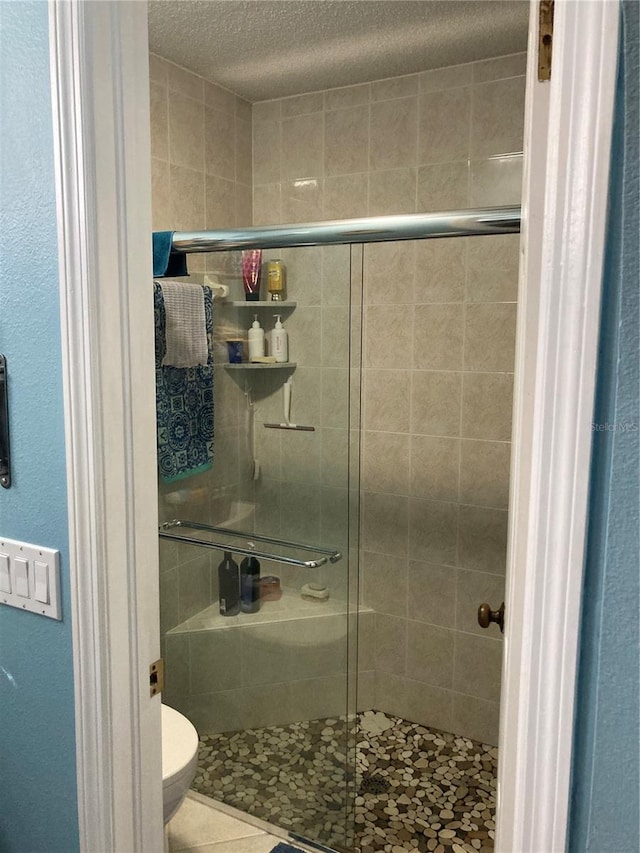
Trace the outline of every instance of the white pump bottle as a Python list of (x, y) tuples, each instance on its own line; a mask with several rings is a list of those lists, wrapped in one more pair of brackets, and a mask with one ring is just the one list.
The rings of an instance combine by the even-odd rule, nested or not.
[(284, 328), (281, 321), (281, 315), (274, 315), (276, 319), (275, 327), (271, 333), (271, 355), (275, 357), (277, 363), (284, 363), (288, 361), (288, 333)]
[(263, 357), (265, 353), (264, 331), (260, 326), (257, 313), (254, 317), (254, 321), (248, 332), (249, 357), (249, 361), (253, 361), (254, 359)]

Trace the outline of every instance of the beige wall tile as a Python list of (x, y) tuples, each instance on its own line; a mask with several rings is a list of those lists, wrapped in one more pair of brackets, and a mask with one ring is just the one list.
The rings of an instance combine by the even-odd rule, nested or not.
[(312, 178), (282, 182), (282, 217), (285, 223), (313, 221), (321, 220), (323, 205), (323, 188), (322, 179)]
[(206, 607), (211, 603), (211, 568), (209, 556), (205, 554), (179, 566), (178, 570), (178, 597), (179, 621), (182, 622)]
[(471, 157), (481, 158), (521, 151), (523, 138), (525, 77), (517, 77), (508, 79), (474, 85), (472, 92), (471, 119)]
[(349, 376), (348, 367), (334, 369), (323, 369), (321, 375), (321, 393), (322, 423), (326, 427), (347, 429), (349, 424)]
[(511, 444), (507, 442), (468, 440), (463, 439), (461, 443), (460, 496), (461, 503), (507, 509), (509, 493), (509, 473)]
[(416, 170), (411, 168), (369, 173), (369, 215), (386, 215), (406, 213), (413, 213), (416, 209)]
[(281, 187), (279, 183), (265, 185), (254, 187), (253, 194), (253, 225), (282, 224), (281, 203)]
[(364, 103), (368, 103), (370, 99), (370, 94), (371, 84), (366, 83), (357, 85), (332, 89), (328, 90), (324, 92), (324, 105), (326, 111), (337, 109), (351, 107)]
[(326, 678), (308, 679), (292, 682), (289, 687), (289, 702), (296, 721), (306, 721), (331, 716), (339, 716), (346, 713), (347, 703), (347, 685), (345, 676), (331, 676)]
[(454, 88), (455, 87), (464, 86), (472, 82), (472, 63), (457, 65), (431, 70), (424, 72), (419, 75), (420, 91), (423, 92)]
[(321, 478), (321, 458), (322, 436), (319, 431), (309, 432), (285, 431), (282, 437), (283, 474), (288, 482), (295, 482), (319, 485)]
[(204, 108), (201, 102), (170, 92), (168, 101), (169, 107), (169, 157), (172, 164), (204, 172)]
[(410, 372), (406, 370), (364, 370), (364, 405), (363, 428), (371, 430), (378, 430), (394, 432), (407, 432), (409, 428), (410, 406)]
[(282, 99), (257, 102), (252, 104), (252, 120), (255, 124), (265, 121), (279, 120), (282, 116)]
[(498, 626), (494, 622), (485, 629), (480, 627), (477, 616), (479, 605), (485, 602), (489, 603), (492, 609), (498, 609), (505, 598), (505, 580), (503, 576), (459, 569), (457, 573), (456, 612), (456, 619), (455, 624), (457, 629), (464, 632), (501, 640), (502, 635)]
[[(509, 235), (491, 236), (468, 240), (467, 265), (468, 272), (467, 283), (467, 299), (472, 302), (517, 302), (520, 234)], [(452, 239), (451, 243), (458, 242)]]
[(292, 680), (299, 680), (307, 678), (318, 678), (336, 675), (346, 676), (347, 668), (347, 623), (348, 617), (346, 613), (309, 619), (304, 622), (304, 633), (301, 637), (300, 625), (294, 622), (288, 623), (298, 630), (286, 653), (290, 659), (290, 671)]
[(254, 124), (253, 133), (253, 177), (255, 185), (260, 185), (280, 181), (281, 177), (282, 133), (282, 126), (280, 121), (265, 121)]
[(231, 115), (235, 115), (236, 113), (238, 99), (236, 95), (230, 91), (208, 81), (204, 81), (204, 101), (207, 106), (220, 111), (226, 112)]
[(240, 656), (241, 652), (241, 635), (239, 629), (230, 628), (212, 631), (193, 632), (189, 634), (190, 660), (190, 686), (192, 695), (236, 688), (241, 686)]
[(180, 623), (178, 581), (178, 569), (174, 567), (163, 573), (160, 585), (160, 631), (161, 637)]
[(471, 89), (466, 87), (426, 93), (421, 95), (419, 100), (418, 151), (418, 163), (423, 164), (447, 162), (466, 159), (469, 155), (470, 134), (469, 127), (471, 96)]
[(526, 52), (522, 52), (502, 57), (477, 62), (473, 63), (473, 79), (475, 83), (480, 83), (500, 79), (524, 75), (526, 71), (526, 66), (527, 56)]
[(467, 569), (501, 574), (505, 573), (507, 539), (507, 527), (508, 515), (506, 510), (461, 505), (459, 527), (459, 565)]
[(454, 649), (454, 632), (449, 629), (413, 621), (407, 621), (407, 648), (406, 673), (408, 678), (443, 688), (451, 688), (453, 677)]
[(479, 303), (468, 305), (466, 310), (464, 364), (465, 369), (473, 371), (512, 372), (514, 368), (515, 342), (516, 305), (511, 303)]
[(210, 175), (206, 177), (206, 228), (211, 229), (232, 227), (236, 225), (235, 214), (236, 187), (233, 181)]
[(424, 725), (446, 731), (451, 731), (451, 719), (452, 697), (451, 691), (420, 682), (407, 679), (404, 686), (402, 697), (404, 701), (402, 717)]
[(152, 214), (153, 230), (174, 230), (175, 226), (171, 217), (171, 192), (170, 167), (167, 162), (152, 158)]
[(235, 185), (236, 194), (235, 201), (235, 222), (238, 227), (242, 227), (252, 225), (252, 192), (250, 187), (237, 183)]
[(471, 206), (480, 207), (519, 205), (522, 193), (522, 155), (517, 154), (503, 157), (485, 160), (471, 160), (470, 165), (470, 191), (469, 202)]
[(366, 549), (377, 553), (404, 556), (407, 552), (408, 526), (408, 497), (365, 492), (362, 496), (362, 510), (363, 514), (362, 535), (362, 547)]
[(414, 285), (416, 245), (412, 240), (402, 242), (376, 243), (366, 245), (364, 253), (364, 288), (365, 304), (413, 303), (414, 299)]
[(291, 117), (305, 114), (321, 112), (323, 109), (323, 92), (320, 91), (286, 98), (282, 99), (281, 104), (283, 118)]
[(166, 87), (153, 83), (150, 84), (150, 106), (151, 128), (151, 156), (168, 161), (169, 157), (168, 112), (168, 100)]
[(417, 305), (415, 309), (415, 320), (413, 362), (415, 368), (429, 370), (458, 370), (462, 367), (464, 314), (462, 305), (452, 304), (434, 304), (430, 305)]
[(192, 697), (186, 714), (200, 735), (205, 734), (236, 730), (244, 725), (244, 715), (245, 699), (243, 690), (239, 689)]
[(464, 694), (452, 693), (452, 730), (456, 732), (464, 732), (466, 736), (494, 746), (498, 744), (499, 716), (499, 703), (481, 699)]
[(407, 563), (405, 558), (378, 554), (368, 551), (363, 551), (360, 568), (362, 588), (361, 599), (367, 606), (372, 608), (377, 612), (395, 616), (406, 617), (407, 613)]
[(299, 366), (310, 367), (320, 367), (322, 362), (322, 346), (321, 327), (322, 313), (320, 307), (299, 307), (282, 323), (288, 331), (289, 339), (289, 361), (295, 361)]
[(458, 436), (460, 431), (461, 403), (461, 393), (462, 381), (461, 374), (452, 372), (435, 372), (414, 370), (412, 374), (411, 409), (411, 432), (415, 434), (450, 436)]
[(409, 502), (409, 557), (413, 560), (428, 562), (444, 565), (456, 565), (457, 550), (458, 504), (449, 503), (411, 498)]
[(174, 635), (170, 634), (165, 637), (165, 643), (163, 653), (165, 664), (165, 687), (163, 691), (163, 698), (165, 702), (169, 697), (186, 700), (190, 695), (189, 634), (183, 633)]
[(370, 122), (370, 169), (378, 171), (414, 166), (416, 162), (417, 101), (415, 97), (375, 103), (371, 105)]
[(361, 216), (363, 212), (367, 210), (368, 182), (367, 173), (362, 173), (324, 178), (324, 202), (323, 219), (347, 219)]
[(457, 501), (460, 464), (460, 442), (457, 438), (412, 435), (410, 448), (411, 456), (411, 489), (410, 494), (417, 497), (443, 501)]
[(464, 300), (465, 292), (467, 245), (469, 241), (463, 237), (455, 239), (431, 239), (416, 242), (415, 303), (458, 302)]
[(458, 692), (493, 701), (499, 701), (500, 691), (502, 654), (503, 643), (499, 640), (478, 637), (460, 632), (455, 632), (455, 656), (453, 682), (453, 689)]
[(396, 675), (390, 672), (384, 672), (380, 670), (376, 670), (375, 681), (375, 708), (389, 714), (400, 716), (406, 715), (407, 705), (406, 699), (407, 693), (407, 680), (404, 675)]
[(282, 529), (290, 532), (291, 541), (319, 542), (320, 530), (320, 501), (321, 497), (317, 484), (305, 484), (287, 483), (286, 488), (281, 489), (281, 517)]
[(393, 494), (408, 494), (410, 481), (409, 448), (409, 435), (383, 432), (372, 432), (368, 431), (363, 434), (363, 450), (361, 476), (361, 487), (367, 491), (383, 492)]
[(407, 620), (398, 618), (377, 612), (375, 619), (376, 631), (376, 670), (398, 674), (404, 674), (406, 663), (407, 631)]
[(419, 74), (413, 74), (404, 76), (391, 78), (375, 81), (371, 83), (371, 97), (372, 101), (379, 101), (412, 96), (417, 94), (419, 85)]
[(408, 568), (407, 599), (407, 614), (409, 619), (449, 628), (455, 628), (456, 606), (456, 570), (449, 566), (441, 566), (425, 562), (410, 560)]
[(168, 82), (168, 71), (169, 63), (161, 57), (150, 52), (149, 59), (149, 72), (151, 81), (157, 83), (167, 86)]
[(203, 101), (204, 84), (204, 79), (172, 63), (168, 63), (168, 87), (170, 91), (175, 92), (181, 95), (201, 101)]
[(310, 114), (282, 120), (282, 179), (293, 179), (322, 176), (323, 167), (323, 123), (316, 114)]
[(240, 121), (251, 123), (252, 115), (252, 103), (243, 99), (236, 95), (236, 104), (235, 115)]
[(382, 306), (374, 305), (365, 308), (365, 349), (364, 366), (370, 368), (394, 367), (403, 363), (408, 363), (413, 331), (413, 308), (403, 305), (388, 305)]
[(430, 212), (463, 209), (468, 206), (468, 166), (466, 161), (462, 162), (422, 166), (418, 169), (417, 196), (417, 212)]
[(513, 374), (503, 373), (464, 373), (463, 380), (462, 437), (477, 438), (507, 441), (511, 440), (511, 428), (513, 397)]
[(369, 105), (355, 107), (325, 113), (324, 128), (324, 175), (334, 175), (364, 172), (368, 170), (369, 144)]
[[(200, 230), (205, 227), (204, 194), (204, 176), (202, 172), (172, 165), (170, 169), (170, 202), (171, 230)], [(188, 261), (190, 266), (195, 256), (191, 256)]]
[(236, 142), (236, 118), (230, 114), (209, 108), (205, 108), (204, 115), (205, 161), (206, 173), (231, 180), (235, 180)]

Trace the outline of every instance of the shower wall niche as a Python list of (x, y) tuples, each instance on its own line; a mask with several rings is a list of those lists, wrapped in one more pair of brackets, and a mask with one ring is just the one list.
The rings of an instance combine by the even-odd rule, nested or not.
[[(483, 633), (474, 620), (480, 601), (501, 602), (504, 584), (518, 256), (516, 235), (347, 247), (288, 249), (266, 254), (284, 259), (294, 309), (284, 313), (294, 370), (292, 421), (316, 426), (312, 434), (264, 429), (263, 423), (282, 420), (284, 373), (225, 370), (224, 338), (247, 333), (252, 311), (216, 303), (216, 475), (192, 479), (185, 489), (161, 486), (161, 521), (177, 516), (280, 536), (298, 539), (344, 548), (345, 560), (321, 574), (340, 610), (317, 625), (317, 644), (345, 641), (345, 616), (356, 606), (354, 582), (349, 584), (347, 518), (353, 524), (362, 498), (358, 705), (496, 744), (502, 640), (495, 626)], [(192, 230), (511, 204), (520, 202), (525, 55), (521, 54), (387, 80), (253, 104), (152, 55), (153, 229)], [(348, 652), (333, 648), (329, 673), (297, 648), (285, 668), (272, 672), (262, 663), (263, 684), (237, 684), (237, 673), (224, 671), (221, 654), (179, 628), (217, 602), (216, 553), (164, 541), (161, 546), (161, 617), (168, 676), (167, 701), (187, 713), (203, 733), (344, 714)], [(231, 287), (233, 299), (242, 299), (238, 252), (189, 256), (195, 281), (212, 274)], [(357, 464), (360, 438), (362, 466), (360, 495), (349, 495), (348, 471)], [(294, 590), (301, 585), (295, 569), (265, 566)], [(260, 627), (258, 648), (268, 647), (270, 633), (282, 638), (282, 625)], [(362, 374), (354, 369), (363, 317)], [(294, 622), (287, 627), (291, 641), (310, 627)], [(313, 690), (300, 688), (301, 674), (319, 679)], [(262, 310), (261, 321), (268, 328), (273, 309)], [(251, 634), (232, 640), (251, 649)], [(254, 481), (254, 458), (260, 462), (260, 478)], [(357, 304), (362, 274), (364, 306)]]

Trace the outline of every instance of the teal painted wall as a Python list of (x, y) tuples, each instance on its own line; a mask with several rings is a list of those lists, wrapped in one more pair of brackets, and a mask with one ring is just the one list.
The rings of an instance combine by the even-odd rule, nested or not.
[(71, 853), (78, 849), (73, 682), (69, 592), (65, 452), (62, 394), (57, 244), (48, 37), (48, 6), (47, 2), (0, 2), (0, 114), (2, 121), (0, 153), (0, 350), (7, 358), (10, 380), (10, 409), (14, 486), (9, 490), (0, 489), (0, 535), (60, 549), (64, 621), (58, 622), (4, 606), (0, 607), (0, 851), (14, 853)]
[(639, 779), (640, 687), (639, 643), (640, 583), (639, 551), (640, 447), (638, 424), (640, 417), (639, 372), (640, 348), (640, 264), (639, 260), (640, 218), (639, 80), (640, 4), (635, 0), (621, 4), (623, 13), (613, 149), (603, 307), (596, 404), (594, 442), (589, 525), (576, 714), (569, 848), (572, 853), (637, 853), (640, 835), (639, 807), (640, 789)]

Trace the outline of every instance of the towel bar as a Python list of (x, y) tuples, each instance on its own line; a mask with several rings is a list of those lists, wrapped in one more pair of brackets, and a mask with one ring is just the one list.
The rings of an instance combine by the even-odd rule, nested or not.
[[(279, 539), (257, 534), (223, 528), (200, 523), (175, 519), (164, 523), (159, 528), (159, 537), (175, 541), (180, 541), (221, 551), (232, 551), (237, 554), (272, 560), (272, 561), (304, 568), (315, 568), (324, 565), (328, 562), (337, 563), (343, 556), (338, 550)], [(176, 528), (183, 528), (220, 534), (245, 539), (248, 547), (242, 547), (233, 544), (211, 541), (191, 536), (185, 536), (170, 532)], [(259, 550), (252, 545), (253, 542), (275, 545), (308, 552), (317, 556), (309, 560), (303, 560)]]

